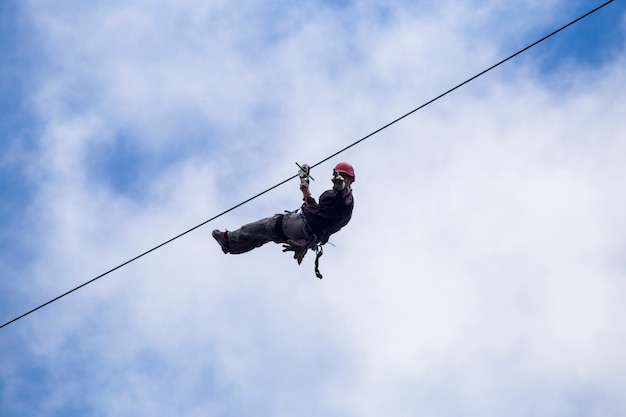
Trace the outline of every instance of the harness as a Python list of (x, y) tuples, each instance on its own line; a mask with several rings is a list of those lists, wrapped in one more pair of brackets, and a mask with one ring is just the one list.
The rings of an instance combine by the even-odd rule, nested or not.
[[(319, 260), (323, 253), (322, 244), (318, 237), (314, 234), (309, 225), (303, 212), (300, 211), (299, 216), (304, 224), (305, 229), (309, 236), (308, 240), (303, 239), (298, 241), (289, 240), (287, 236), (285, 235), (283, 222), (285, 214), (278, 214), (274, 228), (278, 236), (282, 241), (287, 242), (291, 245), (299, 247), (303, 249), (312, 249), (316, 252), (315, 265), (315, 273), (317, 278), (322, 279), (323, 277), (319, 270)], [(294, 210), (296, 211), (285, 211), (287, 214), (298, 213), (299, 209)]]
[(319, 270), (319, 260), (323, 253), (323, 249), (322, 244), (318, 238), (313, 232), (310, 227), (303, 212), (300, 210), (300, 216), (305, 226), (306, 231), (309, 233), (310, 237), (308, 244), (308, 248), (315, 250), (316, 254), (315, 263), (315, 273), (318, 278), (322, 279), (323, 277)]

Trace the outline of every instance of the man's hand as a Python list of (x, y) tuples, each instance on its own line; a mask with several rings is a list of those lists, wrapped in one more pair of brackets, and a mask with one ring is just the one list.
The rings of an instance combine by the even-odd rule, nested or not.
[(308, 192), (309, 184), (309, 183), (308, 179), (304, 178), (302, 178), (300, 184), (300, 190), (304, 193)]
[(309, 185), (309, 179), (314, 179), (309, 175), (310, 167), (306, 164), (300, 165), (296, 163), (299, 168), (298, 174), (300, 178), (300, 189), (303, 194), (304, 205), (308, 205), (308, 200), (310, 196)]
[(345, 181), (343, 177), (337, 172), (335, 172), (332, 181), (335, 189), (340, 191), (344, 189), (345, 187)]

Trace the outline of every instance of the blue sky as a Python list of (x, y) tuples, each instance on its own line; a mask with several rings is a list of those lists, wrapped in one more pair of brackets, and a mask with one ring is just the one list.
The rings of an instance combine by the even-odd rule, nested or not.
[[(315, 279), (311, 253), (300, 267), (273, 244), (242, 256), (224, 256), (209, 236), (212, 228), (231, 228), (299, 205), (297, 183), (287, 184), (57, 302), (0, 330), (0, 416), (241, 416), (416, 416), (622, 416), (626, 411), (626, 373), (624, 316), (626, 227), (623, 221), (626, 138), (623, 97), (626, 92), (626, 5), (619, 0), (508, 63), (313, 170), (313, 194), (325, 190), (333, 163), (349, 159), (357, 170), (355, 217), (348, 226), (333, 238), (320, 263), (325, 280)], [(86, 6), (68, 0), (0, 2), (0, 321), (5, 322), (196, 225), (294, 174), (295, 162), (314, 164), (603, 2), (532, 1), (348, 2), (239, 2), (95, 1)]]
[[(17, 8), (9, 2), (5, 2), (2, 6), (0, 31), (2, 31), (2, 44), (3, 58), (0, 70), (2, 75), (0, 85), (3, 93), (1, 102), (3, 118), (1, 127), (3, 132), (2, 149), (4, 154), (20, 143), (19, 137), (28, 139), (29, 126), (32, 120), (27, 113), (23, 99), (26, 87), (20, 75), (20, 68), (29, 68), (27, 56), (20, 52), (16, 39), (23, 36), (22, 26), (16, 18)], [(13, 215), (25, 198), (23, 190), (25, 185), (20, 175), (10, 175), (16, 171), (14, 166), (7, 166), (3, 162), (2, 167), (2, 192), (7, 194), (11, 197), (2, 199), (3, 218)]]

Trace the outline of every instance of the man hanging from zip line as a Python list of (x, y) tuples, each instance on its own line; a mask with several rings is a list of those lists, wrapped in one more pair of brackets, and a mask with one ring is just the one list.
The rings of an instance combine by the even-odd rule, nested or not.
[[(309, 187), (309, 169), (308, 165), (303, 165), (299, 172), (300, 180), (300, 189), (303, 194), (303, 203), (299, 212), (288, 212), (259, 220), (245, 225), (234, 231), (213, 230), (212, 235), (219, 244), (225, 254), (241, 254), (263, 245), (271, 241), (284, 244), (283, 252), (294, 251), (294, 257), (299, 265), (309, 248), (320, 251), (322, 245), (328, 242), (330, 235), (336, 233), (350, 221), (353, 209), (353, 198), (351, 186), (355, 181), (355, 174), (352, 165), (346, 162), (340, 162), (335, 166), (331, 180), (334, 186), (320, 195), (318, 203), (310, 194)], [(321, 279), (321, 276), (317, 270), (317, 258), (316, 261), (316, 272)], [(318, 251), (318, 258), (322, 255)]]

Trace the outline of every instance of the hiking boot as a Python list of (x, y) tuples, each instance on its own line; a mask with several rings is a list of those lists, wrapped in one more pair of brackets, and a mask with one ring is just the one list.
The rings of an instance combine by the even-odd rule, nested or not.
[(230, 251), (230, 246), (228, 240), (226, 236), (226, 232), (220, 232), (222, 231), (215, 229), (217, 230), (213, 230), (212, 235), (214, 239), (218, 242), (221, 247), (224, 254), (228, 254)]

